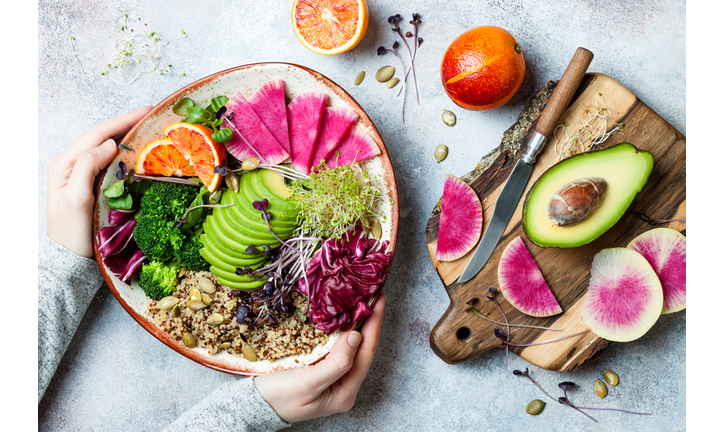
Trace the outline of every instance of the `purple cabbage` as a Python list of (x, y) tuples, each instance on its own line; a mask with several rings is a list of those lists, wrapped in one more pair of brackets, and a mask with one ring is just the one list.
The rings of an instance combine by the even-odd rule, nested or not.
[(109, 209), (109, 225), (99, 230), (97, 236), (98, 249), (107, 268), (123, 282), (128, 282), (131, 278), (140, 268), (141, 264), (148, 260), (133, 239), (133, 232), (136, 222), (134, 215), (135, 211)]
[(354, 324), (372, 312), (367, 304), (384, 281), (393, 255), (385, 252), (388, 245), (387, 241), (379, 243), (374, 239), (366, 238), (362, 229), (358, 227), (341, 239), (328, 239), (307, 265), (306, 278), (300, 280), (299, 287), (302, 292), (307, 294), (310, 308), (310, 316), (320, 329), (330, 333), (339, 329), (348, 330)]

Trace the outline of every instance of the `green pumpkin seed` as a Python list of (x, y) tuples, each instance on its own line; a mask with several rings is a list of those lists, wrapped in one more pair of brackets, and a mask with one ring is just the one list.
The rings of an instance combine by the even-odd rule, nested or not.
[(437, 162), (438, 163), (439, 163), (444, 160), (445, 160), (448, 154), (448, 148), (446, 145), (442, 144), (442, 145), (437, 146), (434, 152), (434, 156)]
[(395, 87), (399, 82), (400, 80), (397, 78), (393, 78), (387, 82), (386, 87), (390, 89)]
[(225, 177), (225, 182), (226, 184), (233, 192), (238, 193), (239, 189), (240, 181), (239, 183), (239, 178), (236, 174), (236, 173), (229, 171)]
[(196, 339), (191, 333), (185, 332), (182, 337), (182, 341), (185, 346), (189, 348), (194, 348), (196, 345)]
[(178, 304), (174, 306), (171, 311), (171, 315), (173, 318), (177, 318), (179, 317), (181, 313), (179, 305)]
[(395, 68), (392, 66), (387, 65), (383, 67), (378, 70), (375, 76), (376, 80), (383, 83), (388, 81), (394, 76), (395, 72)]
[(213, 294), (216, 290), (216, 285), (209, 279), (205, 277), (199, 277), (198, 280), (198, 285), (201, 291), (202, 291), (208, 294)]
[(158, 303), (159, 308), (163, 310), (168, 310), (173, 308), (180, 300), (180, 299), (174, 296), (169, 296), (162, 298)]
[(212, 325), (217, 325), (221, 324), (225, 321), (224, 317), (220, 314), (215, 312), (210, 315), (207, 319), (207, 324)]
[(608, 369), (604, 369), (604, 375), (605, 379), (608, 384), (613, 386), (617, 386), (619, 382), (619, 378), (617, 374), (613, 371)]
[(597, 396), (601, 397), (602, 398), (606, 397), (607, 393), (607, 388), (604, 382), (599, 379), (595, 382), (594, 386), (594, 390)]
[(376, 240), (380, 240), (382, 235), (382, 229), (381, 224), (378, 219), (374, 219), (372, 223), (371, 230), (370, 228), (371, 233)]
[(531, 415), (536, 415), (540, 414), (543, 410), (546, 404), (546, 403), (539, 399), (535, 399), (527, 404), (526, 408), (526, 412)]
[(220, 345), (221, 350), (222, 349), (227, 349), (231, 347), (231, 342), (225, 342)]
[(445, 125), (450, 126), (450, 127), (455, 126), (456, 122), (456, 117), (454, 113), (448, 110), (444, 110), (442, 114), (442, 119)]
[(243, 355), (247, 360), (251, 362), (255, 362), (257, 361), (257, 357), (256, 353), (251, 345), (247, 344), (243, 344), (242, 347), (242, 353)]
[(259, 165), (260, 162), (258, 158), (254, 157), (250, 157), (246, 159), (245, 159), (242, 164), (242, 169), (246, 171), (250, 171), (256, 169)]
[(360, 71), (362, 72), (359, 72), (354, 81), (354, 85), (357, 86), (364, 80), (366, 74), (365, 71)]
[(205, 308), (207, 306), (203, 301), (199, 300), (190, 300), (187, 304), (188, 308), (195, 312)]
[(212, 193), (209, 198), (209, 204), (217, 204), (219, 203), (223, 193), (222, 189), (218, 189)]

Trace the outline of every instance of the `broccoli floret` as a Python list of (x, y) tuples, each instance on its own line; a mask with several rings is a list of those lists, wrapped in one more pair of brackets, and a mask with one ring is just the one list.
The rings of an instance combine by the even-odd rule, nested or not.
[(190, 237), (185, 241), (180, 249), (175, 253), (175, 259), (181, 266), (193, 271), (209, 271), (210, 265), (203, 257), (200, 252), (200, 251), (204, 246), (199, 235), (198, 236)]
[(199, 187), (185, 184), (176, 183), (161, 181), (153, 181), (148, 189), (144, 194), (141, 200), (141, 208), (145, 215), (159, 216), (166, 220), (177, 220), (189, 207), (196, 197), (199, 192)]
[(158, 261), (165, 262), (173, 259), (176, 251), (180, 249), (186, 237), (179, 228), (175, 227), (175, 220), (166, 220), (158, 216), (144, 214), (136, 224), (133, 231), (133, 236), (138, 246), (149, 259), (151, 261)]
[(178, 274), (180, 267), (177, 263), (166, 264), (156, 261), (152, 261), (142, 265), (139, 277), (139, 284), (149, 298), (155, 300), (159, 300), (174, 293), (178, 282)]

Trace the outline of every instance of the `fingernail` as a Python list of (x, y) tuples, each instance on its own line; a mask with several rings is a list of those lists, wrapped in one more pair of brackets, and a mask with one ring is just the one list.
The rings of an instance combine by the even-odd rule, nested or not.
[(357, 349), (360, 343), (362, 338), (360, 333), (356, 331), (353, 331), (348, 335), (347, 342), (353, 349)]
[(105, 150), (111, 151), (110, 150), (115, 148), (116, 146), (116, 144), (114, 140), (112, 139), (108, 139), (103, 143), (101, 147)]

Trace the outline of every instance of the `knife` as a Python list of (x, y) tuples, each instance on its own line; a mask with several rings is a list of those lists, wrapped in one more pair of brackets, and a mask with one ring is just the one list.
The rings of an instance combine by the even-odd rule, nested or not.
[(560, 117), (566, 109), (586, 72), (593, 58), (593, 52), (579, 46), (544, 109), (539, 116), (537, 125), (527, 144), (527, 149), (516, 163), (510, 175), (496, 200), (492, 217), (476, 250), (458, 280), (458, 284), (466, 282), (474, 277), (484, 267), (504, 232), (529, 180), (537, 154), (541, 151), (546, 142), (548, 136), (552, 134)]

